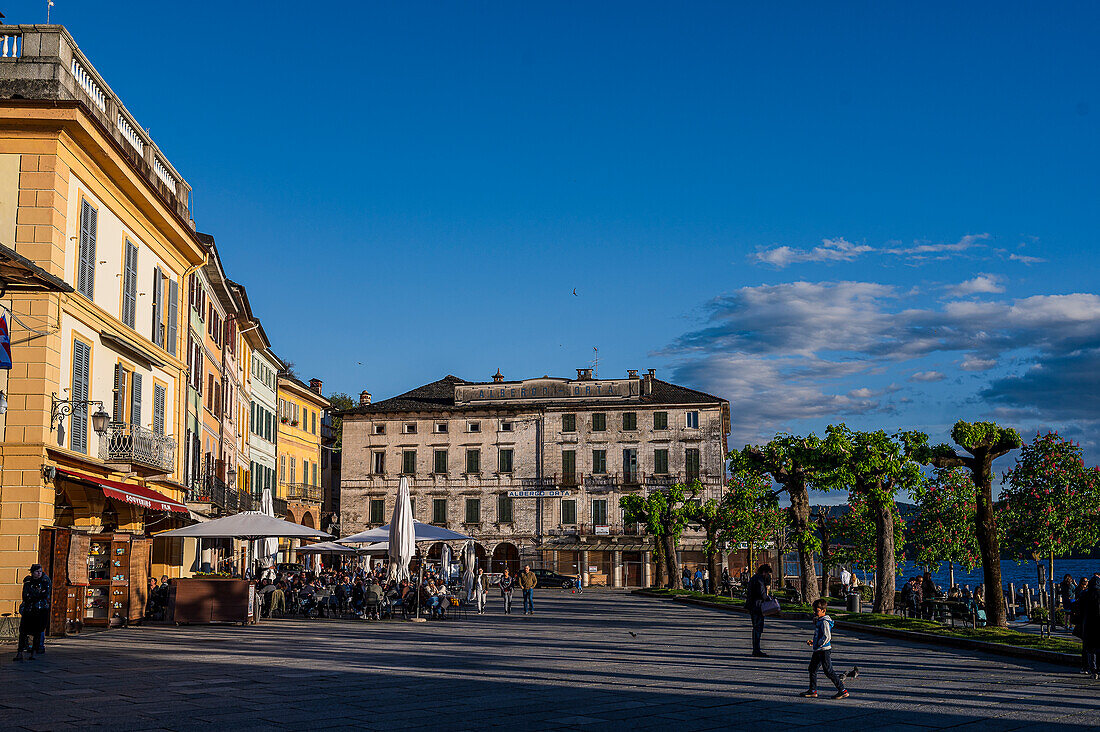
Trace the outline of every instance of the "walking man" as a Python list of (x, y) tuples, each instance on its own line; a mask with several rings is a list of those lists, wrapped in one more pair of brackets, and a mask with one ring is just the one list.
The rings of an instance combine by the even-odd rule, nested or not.
[(818, 666), (834, 684), (837, 690), (834, 699), (841, 699), (848, 698), (849, 693), (831, 664), (831, 632), (834, 622), (827, 614), (827, 600), (818, 598), (813, 604), (815, 630), (813, 639), (806, 642), (812, 647), (812, 655), (809, 667), (809, 689), (801, 693), (801, 697), (812, 698), (818, 698), (816, 689)]
[(483, 614), (486, 602), (487, 594), (487, 582), (486, 577), (482, 568), (478, 568), (474, 584), (474, 594), (476, 601), (478, 615)]
[(511, 610), (512, 596), (514, 585), (514, 580), (510, 575), (509, 569), (505, 568), (499, 582), (499, 587), (504, 606), (504, 610), (505, 614), (510, 614)]
[(530, 565), (525, 565), (524, 569), (519, 578), (519, 582), (523, 595), (523, 610), (525, 615), (533, 615), (533, 590), (537, 585), (537, 577), (531, 570)]
[(772, 581), (772, 569), (768, 563), (761, 564), (757, 572), (750, 581), (746, 598), (746, 608), (749, 612), (752, 626), (752, 656), (759, 657), (767, 657), (761, 649), (760, 645), (764, 624), (764, 615), (761, 607), (765, 600), (769, 599), (768, 589)]

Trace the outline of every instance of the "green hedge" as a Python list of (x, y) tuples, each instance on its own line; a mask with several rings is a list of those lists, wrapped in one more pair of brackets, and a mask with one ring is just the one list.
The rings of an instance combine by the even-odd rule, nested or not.
[(977, 628), (969, 628), (945, 626), (935, 621), (906, 618), (898, 615), (845, 613), (834, 615), (835, 619), (857, 624), (930, 634), (940, 636), (962, 638), (1018, 647), (1068, 653), (1081, 653), (1081, 645), (1078, 641), (1064, 638), (1044, 638), (1035, 633), (1026, 633), (1009, 629), (985, 627)]

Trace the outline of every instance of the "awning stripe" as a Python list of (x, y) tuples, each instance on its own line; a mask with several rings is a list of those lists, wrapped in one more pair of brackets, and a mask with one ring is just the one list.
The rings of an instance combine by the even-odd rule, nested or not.
[(123, 483), (87, 475), (68, 470), (58, 469), (57, 472), (68, 477), (94, 484), (100, 487), (106, 496), (118, 500), (152, 510), (161, 510), (185, 514), (189, 514), (189, 510), (185, 505), (175, 501), (151, 489), (139, 485)]

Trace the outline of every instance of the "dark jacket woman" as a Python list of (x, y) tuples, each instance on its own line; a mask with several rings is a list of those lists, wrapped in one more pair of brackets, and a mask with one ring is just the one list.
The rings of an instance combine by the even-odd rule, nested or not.
[(19, 640), (16, 660), (22, 660), (22, 655), (25, 650), (30, 650), (30, 659), (34, 658), (35, 649), (39, 644), (39, 636), (47, 629), (51, 596), (51, 583), (49, 577), (44, 574), (39, 564), (32, 567), (30, 576), (24, 577), (22, 591), (22, 601), (19, 608), (20, 615)]
[(1082, 640), (1085, 650), (1100, 651), (1100, 582), (1094, 577), (1090, 582), (1088, 588), (1080, 597), (1077, 602), (1079, 603), (1082, 628)]

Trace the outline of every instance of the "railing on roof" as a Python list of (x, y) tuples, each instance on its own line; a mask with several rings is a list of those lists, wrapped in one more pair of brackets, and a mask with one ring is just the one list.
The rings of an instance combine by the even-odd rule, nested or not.
[(22, 46), (22, 37), (20, 32), (10, 32), (6, 29), (0, 32), (0, 57), (5, 58), (19, 58)]

